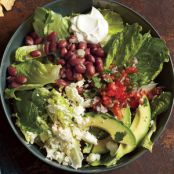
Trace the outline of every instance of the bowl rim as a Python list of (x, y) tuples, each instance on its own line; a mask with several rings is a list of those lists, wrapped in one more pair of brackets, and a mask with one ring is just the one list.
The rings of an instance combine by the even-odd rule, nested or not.
[[(45, 163), (58, 169), (59, 169), (71, 172), (80, 173), (96, 173), (109, 171), (123, 167), (131, 163), (137, 159), (144, 154), (144, 153), (148, 151), (145, 149), (143, 149), (137, 154), (135, 156), (124, 163), (109, 167), (103, 167), (95, 169), (96, 168), (91, 169), (85, 168), (87, 169), (74, 169), (68, 166), (64, 166), (59, 164), (58, 163), (48, 159), (41, 156), (33, 149), (30, 147), (34, 145), (27, 144), (25, 140), (22, 138), (17, 129), (17, 128), (13, 122), (10, 115), (8, 114), (8, 110), (5, 105), (6, 102), (4, 96), (4, 91), (2, 91), (2, 83), (0, 83), (0, 89), (1, 101), (3, 109), (5, 114), (4, 114), (7, 120), (15, 135), (18, 139), (26, 148), (31, 153), (39, 159)], [(18, 30), (19, 30), (29, 22), (32, 18), (33, 14), (32, 15), (23, 21), (20, 25), (15, 31), (9, 41), (6, 47), (2, 57), (0, 71), (0, 77), (2, 74), (2, 66), (9, 48), (14, 39), (14, 38), (16, 35)], [(147, 24), (151, 27), (159, 38), (161, 38), (161, 37), (157, 30), (152, 25), (149, 21), (144, 18), (146, 17), (144, 17), (136, 11), (129, 7), (128, 6), (116, 1), (112, 0), (107, 0), (107, 2), (116, 4), (123, 7), (133, 13), (139, 17)], [(165, 123), (160, 131), (156, 136), (154, 140), (154, 143), (159, 138), (164, 131), (168, 122), (171, 117), (174, 106), (174, 96), (173, 99), (170, 112)], [(64, 0), (55, 0), (55, 1), (48, 3), (42, 6), (47, 8), (47, 7), (62, 1)], [(174, 78), (174, 66), (170, 55), (170, 59), (169, 63), (171, 63), (172, 70), (173, 76)]]

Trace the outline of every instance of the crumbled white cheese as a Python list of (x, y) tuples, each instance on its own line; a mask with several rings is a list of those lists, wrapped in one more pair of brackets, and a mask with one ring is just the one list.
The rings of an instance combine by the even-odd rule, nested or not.
[(87, 162), (91, 163), (95, 161), (99, 161), (101, 156), (99, 155), (101, 154), (92, 153), (91, 152), (87, 158), (86, 157)]
[(77, 55), (81, 57), (84, 57), (85, 55), (85, 51), (82, 49), (78, 49), (77, 51)]
[(83, 116), (85, 111), (85, 108), (83, 106), (79, 105), (80, 106), (75, 106), (74, 109), (74, 114), (76, 115)]
[(56, 136), (57, 137), (64, 141), (69, 142), (73, 142), (73, 138), (72, 133), (70, 128), (67, 128), (57, 127), (54, 125), (53, 124), (52, 129), (53, 132)]
[(63, 152), (55, 151), (51, 157), (55, 160), (59, 162), (61, 165), (62, 161), (63, 163), (65, 158), (65, 153)]
[(100, 100), (100, 98), (96, 96), (96, 98), (95, 96), (92, 102), (94, 104), (98, 103)]
[(84, 132), (83, 136), (82, 137), (83, 140), (87, 142), (92, 144), (97, 145), (98, 141), (97, 143), (97, 138), (92, 134), (88, 132)]
[(83, 131), (76, 127), (73, 127), (72, 130), (73, 134), (76, 138), (77, 140), (81, 140), (81, 139), (83, 135)]
[(87, 99), (87, 101), (86, 99), (82, 105), (83, 107), (87, 108), (91, 107), (92, 100), (91, 99)]
[(108, 111), (108, 109), (101, 104), (97, 106), (96, 109), (97, 111), (103, 113), (107, 113)]
[(82, 97), (78, 94), (78, 89), (77, 91), (76, 87), (68, 86), (65, 88), (66, 95), (68, 98), (70, 100), (74, 103), (76, 103), (80, 105), (80, 104), (84, 103), (84, 98)]
[(71, 162), (70, 157), (67, 156), (66, 155), (62, 164), (64, 165), (68, 165), (67, 166), (71, 164)]

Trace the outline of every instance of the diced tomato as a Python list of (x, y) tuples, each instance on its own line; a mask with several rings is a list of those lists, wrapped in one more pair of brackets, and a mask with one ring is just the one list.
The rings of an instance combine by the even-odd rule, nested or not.
[(115, 107), (112, 108), (112, 111), (118, 120), (122, 119), (122, 114), (121, 110), (117, 104), (113, 106)]
[(111, 82), (113, 83), (109, 83), (108, 86), (108, 91), (111, 90), (115, 91), (117, 88), (116, 84), (114, 83), (116, 82)]
[(107, 96), (103, 96), (102, 99), (102, 103), (105, 107), (109, 107), (109, 106), (112, 102), (111, 98)]
[(125, 86), (126, 85), (129, 85), (130, 84), (130, 80), (127, 76), (124, 81)]
[(135, 108), (134, 109), (138, 107), (139, 103), (140, 102), (136, 100), (132, 98), (132, 100), (131, 98), (129, 104), (131, 108)]
[(137, 68), (134, 66), (130, 66), (132, 67), (127, 67), (125, 71), (127, 72), (125, 73), (132, 74), (137, 72)]
[(141, 93), (136, 92), (132, 92), (131, 94), (130, 92), (128, 99), (129, 97), (129, 103), (130, 107), (136, 109), (134, 108), (138, 107), (140, 98), (141, 98)]
[[(112, 108), (112, 112), (116, 115), (118, 119), (122, 118), (122, 112), (121, 114), (120, 108), (129, 104), (131, 108), (135, 108), (138, 107), (140, 101), (141, 93), (142, 92), (134, 93), (128, 93), (127, 88), (128, 87), (130, 83), (130, 78), (129, 80), (128, 74), (132, 74), (137, 72), (138, 71), (136, 67), (134, 66), (130, 66), (132, 67), (127, 67), (126, 69), (122, 69), (114, 74), (105, 74), (103, 75), (103, 79), (108, 83), (105, 88), (101, 92), (102, 100), (102, 104), (106, 107)], [(114, 106), (114, 107), (111, 106), (115, 105)]]

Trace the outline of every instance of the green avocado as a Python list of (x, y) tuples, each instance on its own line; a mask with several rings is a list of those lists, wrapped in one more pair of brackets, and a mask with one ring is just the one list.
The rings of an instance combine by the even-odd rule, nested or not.
[(128, 127), (132, 126), (131, 125), (131, 114), (130, 107), (125, 107), (127, 108), (123, 108), (122, 107), (121, 112), (123, 116), (121, 120), (119, 121), (124, 122), (122, 123)]
[(89, 113), (85, 115), (89, 118), (89, 122), (87, 122), (86, 127), (95, 127), (100, 128), (104, 130), (109, 133), (111, 137), (115, 142), (119, 142), (120, 143), (129, 145), (134, 146), (136, 142), (135, 138), (131, 130), (125, 126), (119, 121), (118, 121), (113, 117), (109, 115), (100, 113), (101, 114), (91, 114)]
[[(93, 146), (92, 153), (96, 153), (103, 154), (108, 152), (108, 149), (106, 147), (107, 142), (111, 141), (112, 140), (110, 136), (108, 137), (107, 137), (103, 139), (98, 141), (98, 144)], [(127, 108), (122, 108), (121, 111), (123, 116), (121, 120), (120, 120), (125, 126), (130, 127), (131, 123), (131, 114), (130, 107), (125, 107)]]
[(136, 139), (136, 143), (134, 145), (126, 144), (120, 144), (120, 145), (116, 153), (116, 156), (113, 157), (109, 155), (105, 157), (105, 159), (96, 163), (94, 163), (94, 166), (98, 165), (102, 165), (109, 166), (116, 164), (117, 161), (126, 154), (132, 152), (144, 137), (147, 133), (149, 129), (150, 125), (151, 117), (151, 110), (149, 102), (147, 97), (145, 96), (142, 97), (143, 104), (139, 106), (137, 110), (133, 121), (131, 125), (130, 129), (133, 133)]
[(103, 154), (108, 152), (109, 151), (106, 147), (107, 142), (111, 141), (112, 139), (110, 136), (108, 137), (98, 141), (98, 144), (93, 146), (92, 153), (96, 153)]
[(149, 129), (150, 125), (151, 117), (151, 110), (149, 102), (147, 97), (145, 96), (142, 97), (143, 103), (143, 105), (139, 105), (138, 110), (137, 108), (136, 114), (133, 121), (131, 126), (130, 128), (135, 136), (136, 140), (136, 145), (123, 145), (121, 144), (118, 149), (116, 155), (116, 159), (118, 160), (123, 156), (128, 153), (129, 153), (135, 149), (136, 147), (144, 137), (147, 133)]

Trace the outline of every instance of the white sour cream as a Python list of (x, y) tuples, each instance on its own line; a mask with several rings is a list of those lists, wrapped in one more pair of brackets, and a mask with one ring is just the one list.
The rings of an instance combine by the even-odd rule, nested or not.
[(96, 8), (92, 7), (92, 9), (90, 13), (88, 14), (84, 14), (76, 16), (71, 19), (71, 31), (73, 31), (75, 35), (76, 35), (79, 42), (81, 41), (85, 41), (90, 42), (96, 44), (100, 42), (107, 36), (108, 32), (108, 24), (106, 20), (105, 20), (103, 16)]

